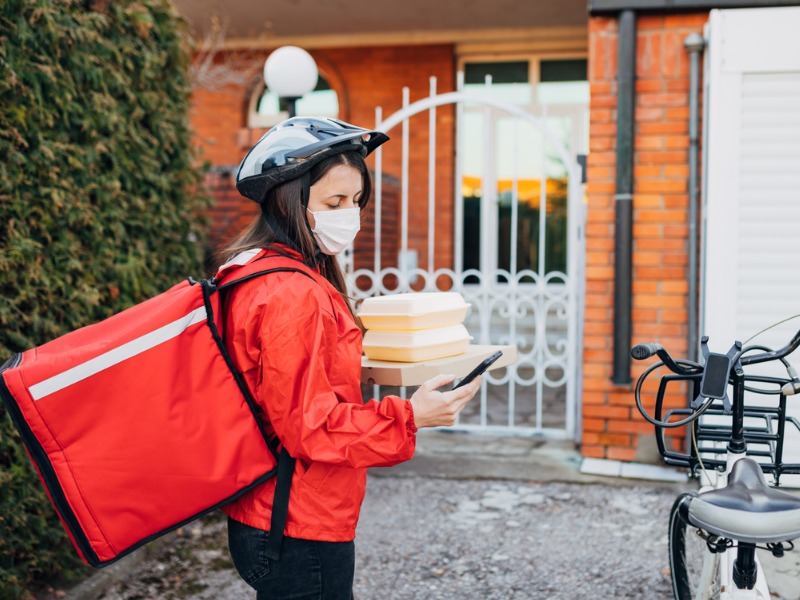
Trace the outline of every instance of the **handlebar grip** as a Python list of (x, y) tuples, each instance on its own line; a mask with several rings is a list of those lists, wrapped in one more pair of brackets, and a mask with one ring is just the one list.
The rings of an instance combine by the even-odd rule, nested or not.
[(655, 354), (664, 347), (657, 343), (646, 343), (644, 344), (638, 344), (631, 349), (631, 355), (634, 359), (641, 360), (647, 359)]

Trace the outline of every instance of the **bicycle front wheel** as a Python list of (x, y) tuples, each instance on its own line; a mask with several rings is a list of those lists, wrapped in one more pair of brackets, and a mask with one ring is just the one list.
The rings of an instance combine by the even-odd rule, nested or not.
[(676, 600), (718, 600), (720, 596), (719, 554), (710, 552), (704, 539), (699, 536), (697, 528), (688, 523), (681, 514), (680, 507), (691, 499), (691, 494), (682, 494), (676, 500), (670, 513), (669, 530), (669, 554), (673, 595)]

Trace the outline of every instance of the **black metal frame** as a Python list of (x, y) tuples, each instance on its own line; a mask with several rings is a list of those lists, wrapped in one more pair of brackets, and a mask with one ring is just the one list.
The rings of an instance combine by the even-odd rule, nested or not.
[[(746, 446), (746, 454), (757, 460), (764, 471), (773, 475), (778, 486), (782, 474), (800, 474), (800, 463), (787, 463), (783, 461), (783, 444), (787, 424), (800, 432), (800, 420), (786, 415), (786, 396), (781, 393), (776, 406), (757, 406), (743, 405), (742, 419), (761, 421), (757, 424), (750, 424), (743, 427), (743, 435)], [(673, 466), (686, 467), (695, 473), (701, 461), (706, 468), (713, 469), (725, 468), (728, 448), (717, 445), (731, 440), (733, 430), (731, 425), (701, 423), (699, 419), (685, 427), (693, 427), (700, 458), (692, 444), (688, 453), (669, 450), (664, 427), (656, 427), (656, 438), (658, 449), (666, 464)], [(688, 380), (693, 378), (677, 375), (665, 375), (662, 380), (655, 406), (655, 419), (667, 421), (692, 415), (695, 410), (689, 407), (664, 410), (665, 391), (671, 382)], [(719, 399), (705, 412), (704, 417), (716, 417), (729, 416), (733, 422), (732, 413), (724, 409), (723, 403)], [(748, 381), (763, 381), (764, 378), (747, 377)], [(694, 381), (695, 388), (699, 388), (699, 382), (695, 376)], [(692, 435), (687, 430), (687, 437)]]
[[(725, 455), (730, 452), (744, 453), (756, 459), (764, 472), (772, 474), (777, 487), (783, 474), (800, 474), (800, 463), (786, 463), (783, 459), (783, 447), (787, 424), (800, 432), (800, 420), (786, 415), (787, 397), (779, 389), (790, 379), (755, 375), (744, 375), (743, 366), (781, 360), (800, 346), (800, 330), (789, 344), (782, 349), (749, 356), (742, 355), (747, 349), (737, 342), (732, 348), (737, 348), (729, 375), (729, 383), (734, 387), (730, 405), (726, 403), (727, 398), (712, 401), (710, 408), (704, 409), (703, 416), (730, 416), (730, 424), (723, 425), (704, 423), (698, 418), (684, 426), (693, 428), (697, 449), (691, 443), (687, 453), (668, 450), (665, 432), (668, 427), (655, 425), (655, 430), (658, 449), (667, 465), (688, 467), (694, 475), (701, 464), (706, 468), (724, 469), (726, 465)], [(672, 371), (682, 371), (662, 376), (656, 396), (654, 421), (666, 423), (693, 415), (706, 405), (695, 401), (691, 406), (664, 410), (667, 387), (674, 382), (686, 382), (693, 387), (693, 396), (699, 399), (703, 369), (685, 369), (671, 358), (660, 346), (657, 354)], [(777, 396), (777, 402), (770, 406), (754, 406), (745, 403), (745, 392)], [(758, 388), (745, 387), (749, 383), (763, 384)], [(691, 439), (693, 430), (687, 430), (687, 437)], [(722, 442), (728, 442), (726, 446), (714, 447)], [(761, 421), (753, 425), (752, 420)]]

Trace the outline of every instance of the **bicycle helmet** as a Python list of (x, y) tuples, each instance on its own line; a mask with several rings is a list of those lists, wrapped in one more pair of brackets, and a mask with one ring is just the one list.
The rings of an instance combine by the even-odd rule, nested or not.
[(341, 152), (358, 151), (365, 157), (390, 138), (383, 132), (361, 128), (336, 119), (324, 117), (293, 117), (273, 127), (255, 144), (244, 158), (236, 175), (236, 187), (240, 194), (261, 204), (271, 188), (309, 172), (314, 165), (327, 158)]

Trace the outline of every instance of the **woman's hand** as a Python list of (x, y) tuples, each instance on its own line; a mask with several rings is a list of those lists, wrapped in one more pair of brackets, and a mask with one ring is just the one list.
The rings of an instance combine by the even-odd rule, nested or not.
[(470, 383), (454, 390), (441, 392), (437, 389), (456, 380), (454, 375), (439, 375), (422, 384), (410, 399), (414, 414), (414, 421), (417, 428), (444, 426), (450, 426), (454, 424), (457, 416), (468, 402), (481, 387), (482, 377), (478, 377)]

